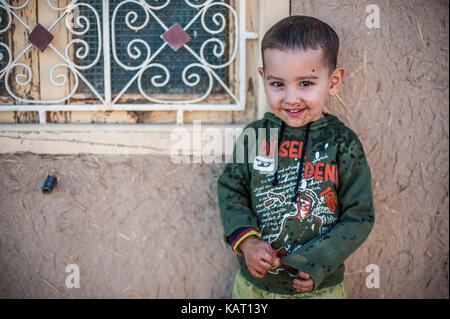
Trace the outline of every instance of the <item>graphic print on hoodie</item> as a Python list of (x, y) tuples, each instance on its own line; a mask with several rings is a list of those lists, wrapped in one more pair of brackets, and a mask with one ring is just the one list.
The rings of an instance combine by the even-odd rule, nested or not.
[[(301, 247), (305, 243), (313, 238), (327, 234), (334, 225), (337, 219), (335, 215), (337, 203), (335, 189), (338, 173), (336, 164), (330, 161), (327, 153), (328, 143), (321, 145), (310, 145), (298, 139), (284, 140), (282, 135), (279, 140), (283, 142), (278, 147), (271, 147), (270, 152), (267, 146), (272, 144), (264, 139), (259, 147), (258, 157), (263, 159), (265, 155), (273, 158), (274, 153), (278, 148), (278, 160), (280, 164), (277, 171), (278, 185), (274, 187), (272, 181), (274, 177), (270, 174), (261, 175), (258, 181), (258, 185), (252, 190), (256, 200), (256, 210), (260, 223), (261, 239), (269, 242), (280, 258), (285, 257)], [(313, 158), (306, 157), (302, 166), (300, 160), (304, 145), (313, 149)], [(299, 176), (298, 196), (292, 201), (298, 176)], [(276, 274), (284, 268), (279, 268), (268, 272)], [(299, 175), (301, 165), (303, 173)], [(287, 162), (287, 166), (282, 165)]]

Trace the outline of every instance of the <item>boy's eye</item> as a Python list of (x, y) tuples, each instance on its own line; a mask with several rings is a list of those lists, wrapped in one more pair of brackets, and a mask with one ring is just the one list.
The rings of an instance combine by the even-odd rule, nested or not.
[(312, 82), (308, 81), (301, 81), (300, 83), (300, 87), (307, 87), (313, 84)]
[(276, 88), (282, 87), (283, 85), (283, 83), (278, 81), (274, 82), (272, 82), (271, 85), (272, 86)]

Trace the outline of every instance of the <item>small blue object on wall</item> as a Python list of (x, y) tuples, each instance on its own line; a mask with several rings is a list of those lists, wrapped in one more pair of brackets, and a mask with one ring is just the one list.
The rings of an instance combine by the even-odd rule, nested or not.
[(56, 177), (52, 175), (48, 175), (46, 180), (41, 189), (42, 193), (49, 195), (52, 191), (54, 187), (57, 183), (57, 179)]

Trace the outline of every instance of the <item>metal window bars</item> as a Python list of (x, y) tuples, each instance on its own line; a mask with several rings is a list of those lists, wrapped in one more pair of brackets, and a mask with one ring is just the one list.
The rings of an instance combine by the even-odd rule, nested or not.
[[(65, 46), (64, 50), (60, 51), (50, 42), (46, 49), (54, 51), (61, 61), (54, 64), (49, 73), (50, 83), (56, 87), (67, 86), (69, 75), (57, 72), (61, 67), (69, 70), (73, 83), (65, 96), (58, 99), (30, 99), (16, 95), (10, 84), (21, 86), (29, 85), (33, 76), (32, 69), (19, 60), (29, 51), (38, 49), (31, 42), (15, 58), (10, 47), (0, 39), (0, 80), (8, 94), (23, 105), (0, 105), (0, 111), (38, 111), (40, 123), (46, 123), (46, 111), (97, 111), (130, 110), (136, 111), (167, 110), (177, 111), (177, 122), (182, 123), (183, 110), (213, 110), (220, 111), (243, 110), (245, 106), (246, 39), (255, 39), (257, 34), (245, 31), (245, 0), (235, 0), (236, 8), (222, 1), (206, 0), (179, 0), (193, 12), (191, 19), (182, 25), (182, 30), (162, 40), (156, 49), (152, 48), (146, 38), (133, 36), (146, 27), (151, 20), (156, 21), (164, 33), (148, 34), (148, 37), (164, 38), (163, 34), (168, 33), (174, 25), (169, 21), (162, 21), (158, 14), (165, 8), (178, 0), (121, 0), (114, 8), (109, 6), (115, 2), (102, 0), (101, 13), (94, 5), (76, 0), (72, 0), (64, 7), (58, 7), (53, 4), (54, 0), (46, 0), (50, 9), (60, 12), (58, 18), (49, 26), (44, 26), (49, 33), (58, 23), (64, 23), (72, 38)], [(158, 56), (174, 41), (183, 36), (182, 32), (189, 32), (189, 28), (199, 21), (204, 31), (210, 38), (201, 43), (199, 50), (194, 50), (188, 41), (178, 44), (195, 59), (183, 67), (181, 77), (183, 85), (192, 88), (202, 83), (203, 93), (184, 95), (184, 99), (170, 99), (170, 93), (163, 98), (153, 96), (151, 89), (165, 88), (172, 77), (168, 66), (157, 62)], [(16, 12), (26, 7), (31, 0), (25, 0), (23, 4), (13, 5), (9, 4), (4, 0), (0, 0), (0, 10), (4, 12), (0, 27), (0, 36), (10, 30), (13, 22), (22, 24), (30, 35), (35, 28), (26, 24)], [(130, 31), (126, 52), (129, 58), (139, 62), (132, 65), (122, 61), (118, 52), (116, 26), (124, 23)], [(131, 72), (130, 80), (119, 90), (112, 92), (112, 79), (122, 75), (110, 73), (112, 63), (117, 64), (125, 72)], [(81, 83), (95, 96), (96, 104), (71, 104), (71, 98), (77, 91)], [(101, 67), (103, 74), (103, 84), (100, 90), (83, 75), (84, 70)], [(220, 87), (228, 95), (230, 103), (213, 103), (207, 101), (213, 90), (213, 84)], [(132, 85), (137, 86), (138, 92), (144, 103), (123, 103), (119, 100), (124, 96)], [(233, 65), (236, 72), (235, 79), (228, 78), (228, 82), (218, 72)], [(82, 37), (93, 30), (98, 41), (86, 41)], [(227, 47), (222, 33), (232, 30), (226, 37), (231, 37), (232, 47)], [(206, 53), (207, 49), (222, 60), (212, 61)], [(11, 73), (16, 68), (24, 69), (22, 73), (17, 72), (15, 78), (11, 79)], [(90, 19), (79, 12), (90, 12), (94, 18)], [(92, 61), (82, 62), (89, 54), (94, 57)], [(149, 88), (144, 88), (143, 79), (151, 84)], [(184, 59), (176, 59), (173, 63), (182, 64)], [(237, 82), (236, 86), (229, 85), (233, 81)], [(139, 11), (130, 7), (130, 5), (138, 7)], [(213, 10), (219, 6), (222, 10)], [(213, 22), (207, 24), (207, 19)], [(96, 24), (91, 29), (91, 23)], [(90, 47), (94, 42), (95, 48)]]

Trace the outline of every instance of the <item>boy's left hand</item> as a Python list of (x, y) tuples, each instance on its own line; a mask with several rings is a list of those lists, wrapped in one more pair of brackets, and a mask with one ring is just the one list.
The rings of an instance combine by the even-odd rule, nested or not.
[(310, 275), (304, 272), (300, 271), (298, 271), (298, 275), (300, 279), (294, 279), (293, 286), (297, 291), (302, 293), (312, 291), (314, 287), (314, 283)]

